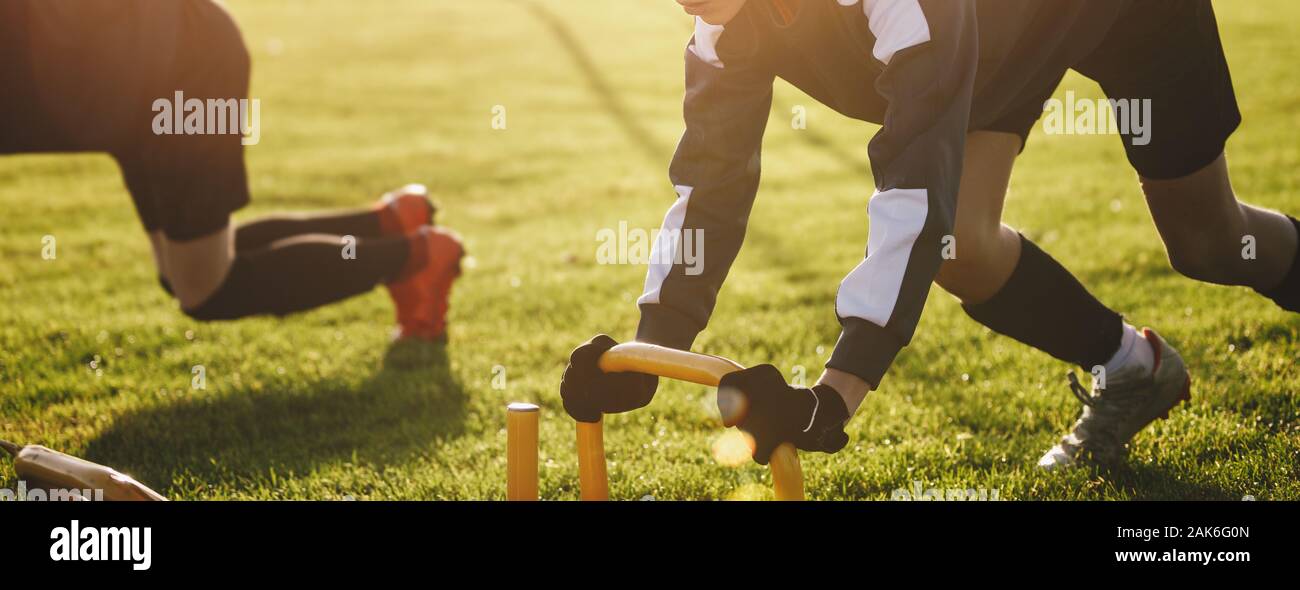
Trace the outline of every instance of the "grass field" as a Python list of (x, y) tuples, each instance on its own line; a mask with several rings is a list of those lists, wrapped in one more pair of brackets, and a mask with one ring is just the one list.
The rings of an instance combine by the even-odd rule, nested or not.
[[(386, 1), (361, 5), (340, 0), (238, 0), (230, 2), (254, 57), (253, 97), (262, 100), (262, 143), (248, 150), (255, 202), (239, 218), (275, 211), (360, 206), (405, 181), (427, 182), (444, 207), (440, 220), (465, 234), (475, 263), (455, 291), (449, 347), (389, 347), (390, 305), (382, 292), (288, 319), (202, 325), (182, 315), (157, 285), (149, 250), (113, 163), (100, 154), (0, 159), (0, 438), (44, 445), (115, 466), (176, 499), (499, 499), (505, 497), (504, 405), (517, 399), (542, 404), (541, 491), (547, 500), (578, 497), (573, 425), (559, 404), (558, 383), (570, 348), (599, 331), (630, 339), (645, 267), (596, 265), (596, 232), (602, 228), (657, 227), (673, 196), (665, 171), (681, 127), (681, 52), (692, 26), (671, 1), (651, 0)], [(935, 288), (915, 342), (850, 424), (851, 444), (838, 455), (803, 455), (809, 495), (818, 499), (882, 499), (917, 480), (926, 487), (995, 489), (1007, 499), (1300, 499), (1300, 320), (1247, 291), (1192, 283), (1171, 271), (1117, 139), (1037, 134), (1018, 165), (1006, 217), (1067, 265), (1101, 298), (1136, 323), (1158, 327), (1182, 351), (1194, 373), (1193, 402), (1135, 440), (1130, 467), (1113, 473), (1039, 474), (1032, 465), (1072, 422), (1079, 410), (1062, 377), (1069, 367), (989, 332), (966, 318), (952, 298)], [(839, 332), (831, 304), (838, 281), (859, 261), (868, 230), (865, 207), (872, 188), (864, 147), (876, 128), (844, 119), (781, 82), (766, 144), (764, 179), (749, 238), (698, 350), (817, 376)], [(1300, 6), (1286, 0), (1216, 3), (1246, 121), (1230, 147), (1236, 189), (1250, 202), (1300, 214), (1300, 81), (1288, 56), (1300, 55)], [(613, 496), (630, 499), (755, 498), (768, 494), (765, 468), (722, 466), (709, 450), (721, 431), (705, 388), (670, 383), (647, 410), (606, 419)], [(793, 106), (808, 108), (808, 130), (794, 130), (788, 122)], [(58, 238), (58, 259), (41, 259), (42, 236)], [(1065, 87), (1097, 96), (1093, 83), (1072, 76)], [(190, 388), (194, 365), (206, 367), (207, 389)], [(506, 107), (507, 129), (490, 125), (495, 105)], [(0, 486), (15, 486), (10, 464), (0, 461)]]

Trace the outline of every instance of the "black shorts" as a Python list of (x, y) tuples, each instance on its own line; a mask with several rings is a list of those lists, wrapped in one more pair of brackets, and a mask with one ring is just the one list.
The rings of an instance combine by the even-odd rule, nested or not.
[(88, 3), (81, 0), (4, 0), (0, 13), (0, 86), (6, 90), (0, 101), (0, 154), (55, 152), (107, 152), (116, 159), (146, 231), (160, 230), (170, 239), (182, 241), (205, 236), (228, 225), (230, 214), (249, 203), (249, 195), (241, 136), (234, 130), (214, 134), (208, 125), (200, 134), (167, 134), (162, 126), (155, 132), (155, 100), (174, 102), (178, 91), (186, 100), (227, 101), (247, 98), (250, 69), (249, 57), (238, 28), (225, 9), (209, 0), (154, 1), (150, 0), (116, 0), (110, 3)]
[(1114, 26), (1101, 46), (1073, 68), (1099, 83), (1110, 99), (1150, 99), (1152, 119), (1148, 145), (1136, 145), (1130, 134), (1124, 136), (1124, 145), (1129, 161), (1142, 177), (1157, 180), (1182, 178), (1206, 167), (1222, 155), (1227, 141), (1242, 121), (1211, 0), (1137, 0)]
[(983, 125), (971, 130), (978, 131), (991, 131), (1014, 134), (1021, 138), (1021, 152), (1026, 147), (1030, 133), (1043, 114), (1045, 102), (1052, 97), (1065, 72), (1061, 71), (1055, 81), (1037, 92), (1027, 94), (1022, 97), (1000, 117), (990, 124)]
[[(1134, 134), (1120, 132), (1129, 162), (1143, 178), (1162, 180), (1186, 177), (1214, 162), (1224, 151), (1226, 143), (1242, 121), (1211, 0), (1136, 0), (1113, 26), (1100, 46), (1072, 68), (1099, 83), (1110, 100), (1150, 101), (1149, 143), (1134, 142)], [(1017, 134), (1025, 141), (1042, 114), (1045, 102), (1054, 94), (1054, 87), (1026, 97), (998, 121), (980, 129)]]

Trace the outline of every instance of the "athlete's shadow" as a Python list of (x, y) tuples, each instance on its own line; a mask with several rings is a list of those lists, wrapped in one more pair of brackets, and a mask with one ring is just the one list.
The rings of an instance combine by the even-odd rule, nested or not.
[(1093, 475), (1104, 474), (1111, 484), (1129, 494), (1130, 499), (1144, 501), (1174, 500), (1185, 501), (1213, 501), (1240, 500), (1242, 495), (1214, 483), (1193, 481), (1187, 474), (1179, 474), (1176, 470), (1156, 464), (1126, 464), (1107, 470), (1097, 470)]
[[(258, 391), (239, 389), (210, 396), (173, 399), (116, 417), (112, 425), (87, 446), (86, 458), (131, 474), (158, 491), (173, 489), (197, 490), (212, 484), (231, 488), (272, 487), (276, 477), (309, 473), (319, 468), (362, 465), (376, 469), (404, 463), (416, 454), (462, 435), (467, 396), (450, 372), (445, 344), (397, 343), (387, 351), (381, 369), (366, 382), (318, 381), (296, 390)], [(358, 493), (340, 484), (338, 497)]]

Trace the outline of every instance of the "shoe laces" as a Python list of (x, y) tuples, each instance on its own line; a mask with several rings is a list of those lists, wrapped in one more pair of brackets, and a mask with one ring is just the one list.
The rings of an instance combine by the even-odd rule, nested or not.
[(1076, 374), (1072, 371), (1067, 374), (1069, 385), (1071, 392), (1080, 402), (1089, 407), (1094, 407), (1095, 403), (1091, 392), (1081, 384)]
[(1094, 387), (1091, 391), (1083, 386), (1076, 375), (1071, 371), (1068, 375), (1069, 385), (1072, 393), (1085, 407), (1073, 430), (1082, 439), (1098, 439), (1098, 437), (1112, 437), (1118, 442), (1120, 438), (1117, 432), (1122, 426), (1147, 399), (1131, 394), (1150, 385), (1151, 377), (1129, 380), (1119, 383), (1113, 383), (1104, 390)]

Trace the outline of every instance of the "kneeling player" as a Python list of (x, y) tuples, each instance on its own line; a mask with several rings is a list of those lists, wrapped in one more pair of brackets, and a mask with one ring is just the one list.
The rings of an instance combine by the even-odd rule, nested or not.
[(63, 0), (12, 0), (0, 7), (0, 154), (91, 151), (107, 152), (117, 160), (151, 243), (163, 287), (176, 296), (185, 314), (200, 320), (228, 320), (261, 314), (284, 315), (332, 303), (386, 285), (396, 306), (399, 338), (443, 339), (450, 289), (459, 272), (463, 249), (456, 234), (433, 226), (434, 207), (423, 187), (415, 184), (388, 194), (373, 208), (341, 213), (269, 217), (234, 226), (229, 215), (250, 202), (240, 134), (160, 134), (154, 128), (154, 102), (181, 94), (188, 99), (229, 102), (247, 98), (251, 62), (236, 24), (221, 6), (209, 0), (162, 2), (131, 0), (102, 4)]

